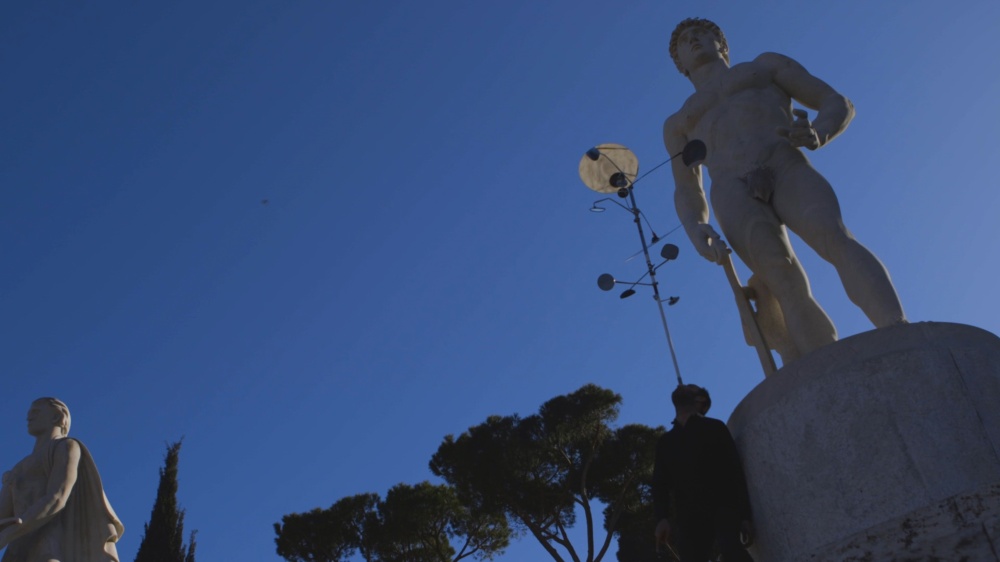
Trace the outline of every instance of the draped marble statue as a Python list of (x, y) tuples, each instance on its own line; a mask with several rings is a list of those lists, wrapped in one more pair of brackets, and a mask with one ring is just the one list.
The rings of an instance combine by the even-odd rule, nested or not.
[(120, 562), (115, 544), (123, 533), (123, 526), (108, 502), (95, 464), (88, 450), (78, 441), (68, 437), (71, 418), (67, 406), (56, 398), (41, 398), (32, 403), (27, 416), (28, 433), (36, 439), (33, 451), (3, 475), (0, 493), (0, 548), (7, 546), (1, 562)]

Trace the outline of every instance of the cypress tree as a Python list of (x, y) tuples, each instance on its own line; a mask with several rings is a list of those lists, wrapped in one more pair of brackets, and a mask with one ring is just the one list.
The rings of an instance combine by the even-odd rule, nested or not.
[(168, 445), (163, 468), (159, 470), (160, 478), (156, 497), (149, 522), (144, 525), (144, 534), (134, 562), (194, 562), (195, 533), (191, 533), (191, 543), (186, 549), (183, 543), (183, 530), (184, 510), (179, 508), (176, 496), (178, 488), (178, 464), (181, 441)]
[(196, 536), (198, 530), (193, 530), (190, 535), (189, 544), (187, 548), (187, 553), (185, 557), (184, 562), (195, 562)]

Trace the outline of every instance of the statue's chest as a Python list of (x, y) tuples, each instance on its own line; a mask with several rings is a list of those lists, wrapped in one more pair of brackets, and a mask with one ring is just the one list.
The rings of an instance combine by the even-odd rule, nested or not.
[(775, 85), (769, 72), (757, 65), (753, 64), (742, 64), (734, 67), (724, 75), (724, 79), (720, 81), (719, 90), (723, 97), (730, 97), (739, 95), (743, 92), (766, 89)]
[(739, 111), (748, 106), (755, 107), (760, 105), (766, 98), (781, 97), (780, 91), (774, 83), (770, 75), (758, 66), (750, 64), (741, 64), (731, 69), (703, 87), (688, 100), (685, 109), (687, 130), (696, 130)]
[(15, 504), (15, 509), (18, 513), (44, 494), (47, 487), (49, 470), (46, 455), (37, 453), (24, 458), (8, 474), (8, 484), (11, 488)]

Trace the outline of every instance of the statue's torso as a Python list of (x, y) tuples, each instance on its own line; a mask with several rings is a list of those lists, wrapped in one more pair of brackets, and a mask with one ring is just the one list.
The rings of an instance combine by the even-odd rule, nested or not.
[[(46, 447), (27, 456), (14, 466), (4, 477), (4, 485), (11, 488), (15, 516), (20, 516), (38, 500), (46, 494), (51, 473), (53, 448), (59, 445), (59, 441), (53, 441)], [(39, 560), (61, 559), (62, 554), (60, 542), (62, 519), (60, 514), (40, 528), (16, 540), (9, 545), (3, 557), (2, 561), (32, 562)]]
[(14, 505), (14, 512), (16, 516), (20, 516), (36, 501), (44, 495), (47, 487), (50, 468), (49, 465), (47, 448), (33, 453), (23, 459), (13, 467), (5, 477), (5, 483), (11, 488)]
[(686, 139), (699, 139), (706, 143), (708, 151), (705, 163), (714, 179), (722, 177), (739, 177), (761, 164), (776, 147), (791, 147), (777, 132), (776, 128), (790, 126), (791, 97), (774, 82), (771, 70), (761, 63), (754, 61), (736, 65), (720, 74), (717, 81), (704, 85), (687, 100), (682, 108), (672, 119)]

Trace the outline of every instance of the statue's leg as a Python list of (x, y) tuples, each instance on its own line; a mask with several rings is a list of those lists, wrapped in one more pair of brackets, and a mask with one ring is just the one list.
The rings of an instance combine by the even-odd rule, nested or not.
[(907, 321), (901, 304), (886, 268), (874, 254), (855, 239), (843, 223), (839, 202), (830, 184), (803, 157), (779, 171), (772, 204), (784, 223), (823, 258), (836, 268), (849, 299), (862, 310), (876, 327), (883, 327)]
[(838, 339), (832, 322), (812, 296), (807, 276), (792, 249), (785, 230), (769, 205), (751, 197), (744, 182), (736, 179), (729, 182), (714, 180), (711, 194), (713, 210), (728, 243), (754, 274), (755, 282), (764, 284), (779, 305), (789, 338), (798, 352), (789, 354), (800, 356)]

